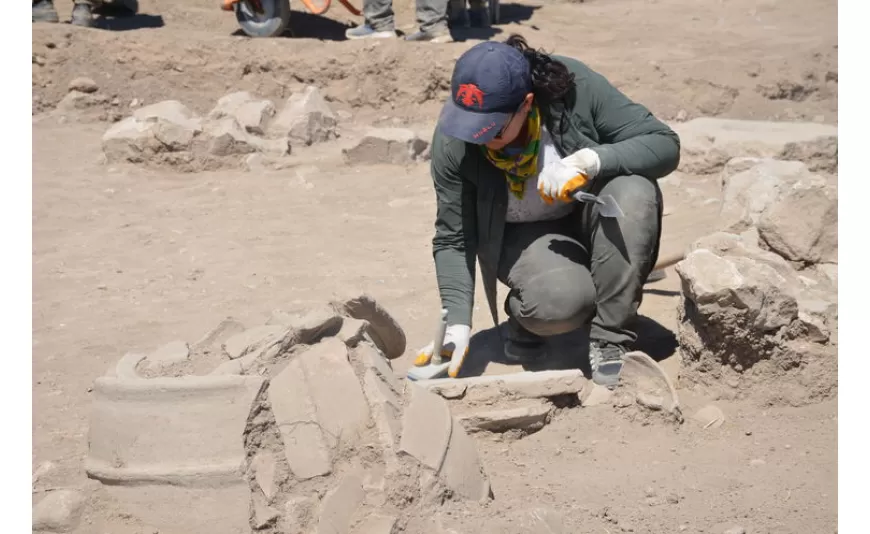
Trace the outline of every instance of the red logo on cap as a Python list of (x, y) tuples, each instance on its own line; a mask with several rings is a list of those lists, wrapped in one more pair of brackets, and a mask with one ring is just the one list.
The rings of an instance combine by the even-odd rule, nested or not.
[(462, 103), (464, 106), (469, 107), (476, 105), (481, 109), (483, 109), (484, 99), (484, 93), (475, 84), (463, 84), (459, 86), (456, 96), (456, 100)]

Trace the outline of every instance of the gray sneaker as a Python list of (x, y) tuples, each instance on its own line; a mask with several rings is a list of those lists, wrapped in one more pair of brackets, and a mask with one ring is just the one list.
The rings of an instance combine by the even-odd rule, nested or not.
[(397, 36), (395, 30), (376, 30), (366, 24), (346, 30), (345, 34), (346, 38), (351, 40), (375, 38), (396, 38)]
[(32, 22), (41, 22), (56, 23), (60, 21), (52, 0), (40, 0), (32, 4)]
[(619, 375), (623, 365), (623, 358), (626, 352), (624, 348), (619, 345), (597, 340), (590, 341), (589, 353), (589, 357), (592, 370), (592, 378), (594, 383), (612, 389), (618, 385), (619, 381)]
[(443, 29), (439, 30), (434, 30), (422, 31), (422, 30), (406, 36), (404, 40), (414, 42), (429, 42), (438, 44), (441, 43), (448, 43), (453, 42), (453, 38), (448, 29)]
[(73, 7), (70, 24), (83, 27), (91, 27), (94, 25), (92, 8), (89, 4), (77, 3)]

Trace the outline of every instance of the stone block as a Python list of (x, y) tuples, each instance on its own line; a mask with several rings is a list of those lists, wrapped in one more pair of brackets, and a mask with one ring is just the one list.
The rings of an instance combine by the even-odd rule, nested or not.
[(505, 409), (491, 410), (478, 410), (457, 416), (459, 421), (468, 432), (486, 431), (491, 432), (503, 432), (514, 429), (530, 432), (540, 430), (548, 422), (553, 406), (544, 402), (535, 404)]
[(348, 358), (348, 348), (336, 338), (327, 338), (298, 356), (304, 370), (306, 379), (319, 424), (327, 434), (341, 440), (351, 437), (367, 425), (370, 419), (369, 409), (359, 381), (354, 373)]
[(459, 422), (451, 419), (452, 427), (450, 434), (450, 439), (440, 472), (447, 486), (456, 494), (466, 499), (475, 500), (484, 500), (492, 494), (490, 484), (481, 464), (475, 442), (463, 429)]
[(760, 214), (758, 224), (759, 237), (767, 248), (788, 260), (805, 264), (830, 263), (838, 263), (838, 197), (836, 188), (818, 177), (803, 181), (799, 181), (783, 192), (774, 204)]
[(268, 391), (274, 417), (283, 441), (285, 457), (294, 476), (303, 480), (325, 475), (332, 471), (331, 452), (316, 417), (316, 413), (302, 365), (299, 358), (291, 361), (280, 373), (271, 380)]
[(259, 135), (263, 135), (266, 123), (275, 115), (275, 106), (271, 101), (257, 99), (244, 90), (226, 95), (219, 99), (214, 109), (209, 113), (208, 117), (213, 120), (231, 117), (248, 133)]
[(446, 398), (455, 398), (461, 395), (460, 391), (464, 389), (466, 398), (483, 401), (508, 397), (519, 398), (543, 398), (580, 393), (587, 382), (581, 370), (572, 369), (553, 371), (528, 371), (499, 375), (492, 375), (455, 379), (440, 379), (417, 381), (416, 383)]
[(343, 477), (335, 488), (327, 492), (321, 503), (317, 530), (317, 534), (349, 534), (353, 516), (365, 497), (361, 479), (356, 474), (348, 474)]
[(292, 141), (307, 145), (328, 141), (337, 138), (337, 118), (316, 87), (308, 85), (303, 92), (291, 95), (284, 107), (271, 123), (269, 127), (270, 134), (282, 137), (289, 137)]
[(93, 407), (88, 438), (89, 449), (86, 461), (86, 471), (90, 477), (112, 484), (171, 484), (202, 485), (214, 482), (240, 480), (245, 454), (242, 438), (253, 403), (264, 385), (264, 379), (257, 377), (227, 375), (223, 376), (190, 376), (178, 378), (132, 379), (101, 377), (96, 380), (93, 393)]
[(399, 445), (399, 452), (409, 455), (436, 472), (440, 470), (450, 442), (453, 429), (453, 420), (446, 402), (417, 384), (409, 384), (407, 389), (409, 394), (409, 398), (402, 420), (402, 433)]
[(355, 165), (374, 164), (384, 164), (407, 165), (418, 161), (425, 150), (428, 146), (428, 142), (419, 138), (417, 134), (410, 130), (399, 128), (378, 128), (370, 130), (354, 148), (342, 150), (347, 163)]

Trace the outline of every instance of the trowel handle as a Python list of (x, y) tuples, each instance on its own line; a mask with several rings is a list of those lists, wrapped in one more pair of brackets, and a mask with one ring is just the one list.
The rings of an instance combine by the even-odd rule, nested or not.
[(584, 202), (603, 203), (596, 195), (579, 190), (576, 190), (571, 196), (576, 200), (580, 202)]
[(431, 363), (436, 364), (442, 363), (442, 358), (441, 353), (443, 346), (446, 333), (447, 323), (447, 316), (448, 312), (447, 309), (442, 309), (433, 342), (433, 349)]

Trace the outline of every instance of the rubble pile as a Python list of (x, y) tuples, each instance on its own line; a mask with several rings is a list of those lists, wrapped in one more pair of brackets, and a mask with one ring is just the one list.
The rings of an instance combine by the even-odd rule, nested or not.
[[(294, 532), (387, 534), (447, 499), (488, 500), (492, 495), (489, 480), (481, 465), (476, 445), (441, 397), (416, 384), (397, 379), (388, 360), (404, 353), (406, 337), (393, 318), (372, 299), (364, 295), (300, 315), (274, 313), (268, 324), (246, 329), (229, 318), (192, 347), (180, 341), (164, 346), (150, 355), (128, 355), (106, 375), (96, 380), (86, 468), (89, 477), (101, 481), (109, 502), (145, 526), (163, 532), (209, 533)], [(182, 374), (197, 359), (218, 351), (222, 362), (205, 375)]]
[(805, 162), (743, 157), (730, 159), (721, 172), (723, 201), (720, 214), (722, 231), (695, 241), (687, 258), (676, 267), (682, 282), (679, 336), (687, 382), (716, 387), (727, 397), (762, 394), (765, 401), (797, 405), (834, 396), (837, 392), (837, 176), (813, 172)]

